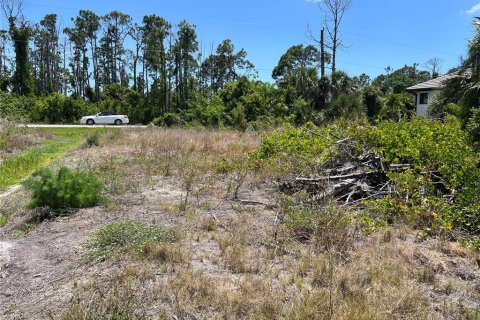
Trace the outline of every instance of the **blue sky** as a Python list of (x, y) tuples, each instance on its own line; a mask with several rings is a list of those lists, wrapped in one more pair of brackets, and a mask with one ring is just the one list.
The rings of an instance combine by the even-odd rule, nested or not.
[[(154, 13), (163, 17), (175, 24), (185, 19), (189, 22), (197, 25), (198, 37), (207, 53), (226, 37), (232, 40), (237, 49), (244, 48), (248, 53), (249, 60), (254, 63), (259, 72), (260, 79), (270, 81), (271, 71), (282, 54), (292, 45), (310, 43), (305, 35), (308, 24), (315, 31), (320, 30), (322, 17), (317, 2), (310, 0), (245, 0), (241, 1), (197, 0), (109, 0), (79, 0), (73, 1), (49, 0), (29, 0), (25, 13), (26, 19), (36, 23), (47, 13), (57, 13), (64, 26), (69, 24), (71, 17), (75, 16), (79, 9), (88, 9), (102, 15), (115, 9), (129, 14), (139, 23), (144, 15)], [(480, 15), (480, 0), (353, 0), (353, 6), (345, 15), (342, 27), (342, 33), (345, 44), (349, 47), (339, 53), (337, 67), (351, 75), (366, 73), (373, 77), (383, 72), (387, 65), (395, 69), (407, 64), (419, 63), (421, 65), (430, 58), (437, 57), (444, 59), (443, 72), (457, 65), (461, 56), (466, 54), (468, 40), (474, 33), (470, 23), (475, 15)]]

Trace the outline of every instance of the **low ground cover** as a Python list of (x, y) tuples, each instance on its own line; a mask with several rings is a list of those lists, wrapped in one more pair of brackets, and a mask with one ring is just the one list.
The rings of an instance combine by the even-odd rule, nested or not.
[(84, 138), (87, 129), (49, 129), (44, 131), (48, 137), (42, 140), (40, 144), (32, 146), (23, 150), (14, 156), (6, 158), (0, 165), (0, 190), (16, 184), (26, 178), (36, 170), (41, 168), (56, 160), (60, 159), (65, 153), (80, 145)]
[[(1, 271), (0, 286), (8, 289), (17, 287), (28, 288), (0, 301), (0, 307), (6, 319), (28, 319), (40, 314), (59, 319), (392, 319), (477, 319), (480, 313), (478, 282), (480, 275), (477, 262), (480, 257), (475, 251), (462, 247), (446, 233), (432, 233), (430, 237), (419, 237), (414, 225), (398, 218), (383, 224), (369, 223), (383, 221), (379, 215), (361, 215), (369, 206), (350, 206), (332, 199), (323, 201), (308, 190), (283, 192), (280, 184), (293, 174), (318, 173), (342, 159), (362, 153), (362, 144), (339, 145), (334, 142), (352, 137), (337, 133), (352, 130), (373, 130), (366, 126), (332, 130), (308, 126), (308, 130), (328, 137), (332, 142), (309, 132), (275, 133), (277, 140), (265, 135), (264, 141), (269, 141), (269, 156), (258, 156), (263, 150), (262, 136), (255, 133), (157, 128), (105, 132), (99, 136), (98, 143), (74, 150), (58, 162), (58, 166), (66, 165), (95, 175), (104, 185), (104, 194), (110, 201), (99, 207), (81, 209), (69, 218), (44, 221), (33, 231), (14, 241), (10, 232), (33, 212), (25, 208), (30, 200), (30, 194), (21, 192), (9, 198), (6, 204), (14, 215), (0, 230), (1, 240), (15, 247), (6, 251), (15, 262)], [(316, 139), (326, 146), (306, 155), (284, 136)], [(412, 144), (422, 144), (416, 141), (407, 144), (412, 165), (420, 157)], [(441, 158), (441, 149), (437, 158), (429, 155), (432, 166), (447, 161), (457, 161), (452, 157)], [(404, 139), (371, 147), (396, 146), (397, 154), (405, 154), (400, 144)], [(289, 144), (298, 160), (295, 167), (288, 163)], [(33, 289), (39, 284), (31, 279), (39, 279), (45, 288), (41, 293)], [(317, 148), (316, 143), (299, 141), (309, 148)], [(334, 158), (322, 158), (325, 147)], [(401, 130), (400, 126), (387, 124), (389, 130)], [(426, 192), (429, 200), (438, 195)], [(308, 159), (314, 159), (314, 165), (308, 165)], [(283, 145), (278, 151), (275, 141)], [(6, 258), (0, 249), (0, 259)]]

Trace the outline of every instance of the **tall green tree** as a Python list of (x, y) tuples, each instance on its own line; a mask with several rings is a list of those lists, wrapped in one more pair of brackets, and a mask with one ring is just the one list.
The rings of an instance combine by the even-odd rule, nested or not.
[[(96, 102), (99, 100), (101, 80), (100, 82), (99, 60), (98, 47), (98, 34), (100, 27), (100, 17), (92, 11), (86, 10), (80, 10), (78, 15), (74, 21), (76, 28), (78, 28), (78, 32), (84, 37), (82, 42), (85, 46), (89, 46), (90, 50), (90, 55), (89, 62), (90, 60), (93, 67), (94, 93)], [(85, 61), (87, 58), (85, 55), (84, 59)], [(86, 56), (86, 51), (83, 52)], [(87, 48), (83, 48), (84, 50)]]
[(9, 31), (14, 46), (15, 54), (15, 70), (13, 76), (12, 83), (13, 87), (12, 91), (20, 95), (30, 95), (34, 93), (34, 80), (32, 74), (32, 68), (29, 56), (29, 42), (33, 34), (32, 29), (25, 21), (17, 22), (17, 19), (13, 17), (9, 17)]
[(175, 86), (177, 106), (182, 109), (186, 108), (186, 102), (194, 96), (196, 82), (195, 77), (198, 65), (197, 60), (195, 55), (198, 53), (198, 44), (195, 26), (188, 23), (188, 22), (184, 20), (177, 25), (178, 30), (177, 33), (176, 42), (173, 49), (174, 50), (175, 64)]
[(416, 84), (429, 80), (431, 76), (428, 71), (420, 70), (418, 68), (418, 64), (415, 63), (411, 66), (404, 65), (406, 66), (396, 70), (393, 70), (389, 67), (386, 68), (387, 74), (383, 74), (378, 76), (372, 83), (380, 88), (385, 95), (390, 92), (399, 93), (405, 92), (405, 89)]
[(243, 49), (235, 53), (235, 47), (230, 39), (227, 39), (218, 45), (214, 54), (212, 54), (203, 61), (200, 72), (201, 81), (204, 90), (211, 89), (214, 93), (225, 87), (227, 83), (237, 80), (240, 76), (247, 75), (254, 69), (254, 65), (250, 61), (246, 59), (247, 52)]
[(171, 32), (171, 24), (163, 18), (156, 15), (150, 15), (143, 18), (143, 28), (144, 64), (146, 68), (144, 73), (146, 81), (147, 90), (150, 90), (149, 77), (153, 78), (153, 83), (151, 84), (150, 99), (153, 103), (159, 107), (157, 115), (170, 111), (168, 78), (167, 69), (167, 61), (166, 40)]
[(80, 19), (72, 19), (74, 22), (74, 26), (64, 29), (64, 32), (67, 36), (70, 43), (70, 64), (71, 72), (70, 83), (74, 96), (84, 98), (86, 95), (87, 89), (89, 86), (89, 59), (87, 55), (88, 50), (87, 45), (87, 37), (85, 29)]
[(100, 41), (101, 54), (101, 58), (99, 63), (102, 70), (103, 84), (120, 83), (128, 84), (127, 71), (126, 51), (124, 42), (132, 27), (132, 18), (128, 15), (117, 11), (113, 11), (101, 18), (103, 25), (103, 36)]
[(60, 66), (59, 37), (59, 31), (57, 25), (57, 14), (47, 14), (36, 27), (34, 39), (35, 49), (33, 52), (33, 61), (35, 61), (35, 92), (39, 95), (44, 95), (59, 91), (61, 90), (60, 75)]
[(277, 65), (273, 70), (272, 77), (276, 82), (278, 87), (288, 92), (287, 95), (287, 104), (291, 103), (300, 97), (306, 101), (314, 101), (317, 93), (318, 83), (318, 74), (317, 70), (320, 62), (319, 52), (314, 46), (310, 45), (304, 47), (303, 45), (294, 45), (287, 50), (281, 57)]

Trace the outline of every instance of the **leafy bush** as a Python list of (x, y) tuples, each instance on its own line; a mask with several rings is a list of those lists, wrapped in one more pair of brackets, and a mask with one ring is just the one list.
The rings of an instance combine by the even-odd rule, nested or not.
[(151, 124), (158, 126), (165, 126), (170, 127), (182, 124), (182, 120), (179, 115), (172, 113), (165, 113), (165, 114), (152, 120)]
[(63, 167), (56, 173), (52, 172), (50, 169), (44, 168), (34, 173), (31, 178), (26, 181), (24, 185), (33, 190), (32, 200), (30, 206), (33, 207), (48, 207), (52, 209), (81, 208), (92, 207), (98, 205), (102, 199), (101, 190), (102, 186), (96, 177), (90, 174), (76, 171)]
[(97, 130), (93, 134), (89, 134), (86, 139), (86, 142), (87, 146), (91, 147), (95, 146), (99, 146), (100, 142), (99, 141), (100, 136)]
[[(417, 228), (434, 231), (440, 228), (445, 230), (458, 229), (476, 234), (480, 233), (480, 180), (479, 157), (470, 145), (467, 133), (462, 130), (460, 122), (452, 116), (446, 116), (443, 122), (415, 118), (410, 121), (384, 121), (372, 126), (367, 123), (338, 121), (319, 128), (309, 124), (301, 128), (288, 128), (282, 131), (277, 131), (263, 138), (260, 148), (250, 156), (257, 161), (277, 161), (279, 167), (290, 173), (317, 174), (322, 168), (331, 164), (341, 164), (365, 152), (374, 152), (382, 156), (386, 169), (385, 173), (395, 186), (395, 193), (379, 200), (370, 200), (364, 203), (369, 212), (369, 219), (382, 220), (391, 223), (400, 220)], [(390, 164), (407, 164), (404, 170), (387, 170)], [(347, 138), (347, 144), (337, 143)], [(310, 166), (311, 172), (306, 171)]]
[[(348, 121), (341, 119), (320, 128), (310, 123), (298, 128), (290, 126), (272, 133), (263, 137), (260, 148), (251, 155), (252, 159), (263, 160), (275, 160), (273, 159), (288, 161), (296, 159), (303, 159), (314, 164), (320, 165), (337, 157), (343, 146), (335, 142), (354, 136), (359, 137), (368, 133), (370, 126), (365, 120), (352, 121)], [(304, 168), (296, 168), (301, 171)]]
[(30, 113), (33, 103), (34, 99), (33, 98), (18, 96), (8, 93), (0, 92), (0, 118), (6, 118), (12, 121), (30, 121)]
[(128, 253), (126, 252), (141, 253), (149, 245), (153, 243), (161, 244), (162, 243), (170, 243), (174, 242), (175, 238), (169, 230), (163, 227), (159, 227), (149, 226), (143, 223), (129, 220), (125, 220), (104, 226), (95, 231), (86, 244), (91, 259), (103, 259), (111, 255), (118, 253)]
[(336, 119), (341, 117), (346, 118), (356, 119), (364, 117), (366, 115), (366, 111), (359, 97), (355, 95), (341, 94), (336, 99), (332, 101), (331, 105), (326, 112), (326, 116), (331, 119)]
[(96, 113), (97, 109), (95, 105), (80, 99), (75, 99), (58, 93), (54, 93), (44, 98), (38, 98), (33, 105), (31, 113), (32, 120), (37, 122), (58, 123), (72, 123), (78, 121), (83, 116)]
[(383, 105), (378, 115), (380, 119), (398, 121), (410, 119), (415, 113), (415, 109), (414, 102), (412, 95), (405, 93), (390, 93), (384, 98)]

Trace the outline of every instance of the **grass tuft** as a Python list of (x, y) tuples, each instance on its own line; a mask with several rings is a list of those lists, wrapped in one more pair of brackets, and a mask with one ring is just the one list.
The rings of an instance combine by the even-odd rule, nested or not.
[(161, 227), (150, 226), (143, 223), (129, 220), (122, 221), (106, 225), (95, 231), (86, 244), (89, 258), (93, 260), (102, 260), (116, 254), (128, 253), (139, 254), (145, 254), (155, 256), (160, 256), (167, 253), (159, 253), (158, 247), (154, 250), (151, 244), (160, 244), (173, 243), (175, 238), (171, 230)]

